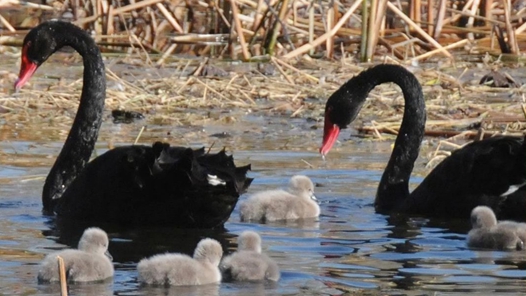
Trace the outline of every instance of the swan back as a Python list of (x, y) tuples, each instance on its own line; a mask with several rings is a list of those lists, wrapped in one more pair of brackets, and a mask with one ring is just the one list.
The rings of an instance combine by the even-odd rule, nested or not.
[(498, 227), (506, 228), (510, 229), (515, 232), (520, 239), (526, 244), (526, 223), (522, 223), (511, 221), (501, 221), (498, 223)]
[(479, 248), (497, 250), (520, 250), (524, 249), (524, 243), (517, 235), (514, 231), (508, 228), (500, 228), (495, 226), (488, 228), (474, 228), (468, 233), (467, 242), (468, 247), (475, 248)]

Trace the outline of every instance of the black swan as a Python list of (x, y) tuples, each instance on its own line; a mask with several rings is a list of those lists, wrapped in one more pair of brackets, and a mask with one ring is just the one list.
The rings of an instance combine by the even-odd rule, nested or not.
[(224, 150), (216, 154), (206, 154), (204, 148), (196, 150), (182, 147), (171, 147), (167, 144), (157, 142), (150, 146), (129, 146), (112, 149), (88, 163), (97, 139), (102, 120), (106, 88), (105, 69), (100, 52), (95, 42), (86, 32), (69, 23), (53, 21), (43, 23), (30, 31), (23, 41), (20, 76), (15, 85), (16, 90), (26, 83), (39, 66), (56, 51), (65, 46), (72, 46), (83, 58), (84, 68), (82, 93), (78, 110), (72, 127), (62, 149), (45, 182), (42, 197), (44, 213), (77, 220), (117, 223), (125, 225), (162, 225), (184, 228), (212, 228), (221, 227), (234, 209), (239, 197), (248, 187), (253, 179), (245, 177), (250, 165), (236, 168), (232, 156), (227, 156)]
[(401, 66), (391, 65), (378, 65), (362, 72), (347, 82), (330, 96), (326, 104), (323, 142), (319, 152), (323, 155), (327, 154), (335, 142), (341, 129), (345, 128), (355, 119), (370, 91), (377, 85), (389, 82), (395, 83), (402, 89), (405, 101), (403, 120), (389, 161), (381, 179), (374, 204), (379, 213), (401, 212), (442, 217), (453, 217), (468, 218), (473, 208), (479, 205), (488, 205), (502, 218), (521, 220), (526, 220), (526, 145), (523, 138), (500, 136), (470, 143), (464, 147), (455, 151), (438, 165), (410, 195), (408, 183), (424, 135), (426, 116), (424, 96), (418, 80), (408, 71)]

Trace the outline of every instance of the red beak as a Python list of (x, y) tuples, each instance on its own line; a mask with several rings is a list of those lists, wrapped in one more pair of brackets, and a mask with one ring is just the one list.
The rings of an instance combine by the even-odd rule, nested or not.
[(22, 87), (24, 86), (26, 82), (30, 79), (37, 69), (38, 65), (30, 61), (27, 57), (27, 47), (28, 47), (30, 43), (27, 43), (22, 50), (21, 61), (21, 66), (19, 76), (17, 80), (16, 81), (14, 86), (17, 91)]
[(324, 156), (328, 153), (336, 141), (340, 132), (340, 128), (336, 125), (331, 122), (328, 115), (328, 110), (325, 115), (324, 132), (322, 145), (320, 149), (320, 153)]

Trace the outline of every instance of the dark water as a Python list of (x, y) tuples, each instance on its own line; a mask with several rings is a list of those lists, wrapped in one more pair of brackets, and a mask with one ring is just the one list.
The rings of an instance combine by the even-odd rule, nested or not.
[[(413, 217), (392, 217), (376, 214), (372, 206), (375, 190), (390, 151), (390, 142), (374, 142), (354, 138), (343, 143), (323, 162), (317, 152), (321, 130), (312, 129), (312, 124), (303, 119), (292, 120), (252, 115), (243, 117), (239, 125), (217, 126), (213, 124), (189, 127), (148, 126), (140, 142), (145, 143), (161, 139), (180, 145), (226, 147), (234, 150), (236, 162), (241, 165), (252, 162), (253, 170), (250, 175), (256, 179), (248, 192), (286, 186), (289, 177), (295, 174), (307, 174), (319, 185), (316, 189), (323, 213), (318, 219), (298, 222), (258, 224), (240, 222), (237, 209), (225, 226), (226, 231), (205, 231), (150, 228), (130, 230), (102, 225), (110, 236), (110, 251), (113, 255), (116, 271), (114, 279), (108, 283), (70, 286), (71, 295), (300, 295), (383, 294), (406, 295), (469, 293), (487, 294), (526, 293), (526, 252), (499, 252), (468, 250), (464, 239), (469, 228), (468, 220), (454, 221)], [(45, 254), (76, 244), (85, 226), (63, 223), (41, 215), (40, 195), (44, 178), (61, 146), (64, 133), (55, 127), (29, 122), (24, 124), (2, 123), (9, 133), (1, 144), (0, 171), (0, 294), (57, 295), (59, 288), (54, 285), (37, 285), (38, 264)], [(164, 288), (144, 288), (137, 284), (135, 266), (142, 257), (166, 251), (191, 253), (197, 242), (203, 237), (212, 237), (219, 240), (227, 251), (235, 250), (235, 237), (249, 228), (262, 234), (264, 251), (277, 261), (282, 271), (282, 278), (277, 284), (261, 283), (222, 284), (202, 287)], [(114, 125), (108, 120), (104, 123), (97, 152), (106, 151), (109, 142), (119, 145), (133, 142), (141, 125)], [(425, 174), (422, 155), (416, 167), (415, 184), (422, 180), (417, 176)], [(227, 131), (231, 136), (226, 138), (209, 136)], [(19, 137), (35, 129), (42, 131), (23, 138)], [(347, 132), (339, 138), (348, 138)]]

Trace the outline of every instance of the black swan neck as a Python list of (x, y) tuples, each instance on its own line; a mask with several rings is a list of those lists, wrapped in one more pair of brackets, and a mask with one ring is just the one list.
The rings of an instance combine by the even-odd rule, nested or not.
[(105, 69), (99, 49), (93, 39), (85, 32), (72, 24), (57, 22), (55, 29), (56, 50), (66, 46), (71, 46), (82, 56), (84, 69), (83, 74), (83, 88), (77, 113), (65, 143), (46, 180), (44, 186), (42, 199), (45, 212), (52, 212), (56, 202), (68, 186), (81, 171), (89, 160), (97, 140), (99, 131), (102, 121), (102, 116), (104, 105), (106, 88)]
[(426, 116), (425, 103), (421, 86), (417, 79), (408, 71), (402, 67), (394, 65), (380, 65), (362, 72), (350, 80), (331, 96), (332, 105), (340, 107), (330, 110), (336, 117), (345, 118), (340, 127), (344, 127), (354, 120), (371, 90), (380, 84), (392, 82), (398, 85), (402, 90), (405, 102), (403, 120), (390, 158), (380, 181), (375, 202), (376, 210), (390, 210), (397, 206), (409, 196), (408, 182), (416, 160), (418, 156), (421, 142), (424, 136)]
[(426, 117), (425, 102), (421, 86), (417, 79), (407, 70), (398, 68), (387, 68), (378, 75), (377, 84), (387, 82), (394, 82), (402, 89), (405, 103), (403, 119), (395, 143), (392, 153), (381, 179), (378, 189), (375, 204), (378, 211), (391, 210), (400, 205), (409, 195), (409, 181), (414, 165), (419, 153), (420, 147), (424, 134)]

